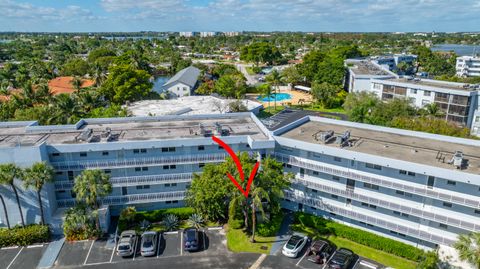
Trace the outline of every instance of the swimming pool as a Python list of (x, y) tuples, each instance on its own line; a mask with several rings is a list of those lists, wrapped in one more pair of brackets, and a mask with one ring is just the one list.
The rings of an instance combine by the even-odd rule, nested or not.
[(290, 94), (286, 93), (274, 93), (267, 97), (260, 96), (256, 99), (263, 102), (274, 101), (278, 101), (289, 100), (292, 98)]

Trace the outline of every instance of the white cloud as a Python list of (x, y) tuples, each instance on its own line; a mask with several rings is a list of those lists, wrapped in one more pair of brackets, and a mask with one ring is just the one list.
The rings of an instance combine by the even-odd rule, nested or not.
[(68, 21), (79, 20), (96, 19), (101, 18), (94, 15), (90, 10), (83, 8), (79, 6), (75, 6), (71, 5), (64, 8), (57, 8), (38, 6), (33, 5), (29, 3), (16, 3), (10, 0), (0, 0), (0, 10), (2, 10), (2, 16), (9, 18), (27, 19), (42, 20), (49, 20)]

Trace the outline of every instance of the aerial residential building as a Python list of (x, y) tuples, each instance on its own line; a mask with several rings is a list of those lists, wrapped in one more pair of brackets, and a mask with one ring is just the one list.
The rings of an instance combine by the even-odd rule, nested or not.
[(240, 32), (224, 32), (223, 34), (226, 36), (231, 37), (240, 35)]
[[(476, 113), (478, 114), (479, 107), (480, 85), (471, 85), (462, 83), (458, 83), (434, 80), (405, 77), (407, 78), (385, 79), (387, 80), (371, 79), (371, 87), (369, 91), (375, 93), (381, 100), (389, 100), (393, 98), (406, 98), (411, 100), (411, 103), (417, 107), (423, 107), (428, 104), (432, 103), (436, 103), (440, 109), (444, 114), (445, 119), (467, 127), (471, 127)], [(479, 133), (474, 133), (472, 129), (472, 134), (479, 135)]]
[(413, 67), (414, 61), (416, 61), (417, 57), (416, 55), (404, 54), (395, 54), (393, 55), (379, 56), (371, 57), (372, 61), (381, 66), (386, 66), (388, 70), (393, 71), (397, 70), (397, 65), (400, 63), (405, 63)]
[(212, 37), (217, 35), (217, 32), (200, 32), (200, 37)]
[(184, 37), (193, 37), (197, 35), (197, 32), (179, 32), (179, 36)]
[(192, 95), (192, 94), (198, 83), (198, 78), (200, 74), (200, 70), (194, 66), (190, 66), (186, 68), (181, 70), (165, 83), (162, 87), (164, 91), (168, 92), (169, 96), (174, 98), (179, 97)]
[(345, 80), (345, 86), (348, 92), (352, 92), (369, 91), (371, 87), (371, 79), (383, 79), (398, 78), (398, 75), (392, 72), (383, 66), (369, 60), (363, 59), (348, 59), (344, 62), (347, 67), (348, 73)]
[[(13, 163), (25, 168), (38, 161), (48, 161), (55, 168), (55, 182), (46, 185), (42, 192), (47, 223), (51, 223), (54, 233), (61, 233), (62, 212), (76, 203), (73, 190), (74, 178), (87, 169), (100, 169), (111, 176), (112, 193), (100, 201), (102, 216), (118, 215), (122, 208), (133, 205), (140, 211), (184, 206), (185, 192), (192, 180), (192, 173), (201, 173), (204, 164), (223, 162), (227, 156), (224, 150), (212, 141), (211, 135), (219, 136), (237, 152), (247, 152), (260, 159), (269, 155), (284, 163), (284, 171), (295, 175), (291, 188), (285, 190), (284, 208), (321, 215), (343, 223), (421, 247), (452, 246), (458, 234), (480, 231), (480, 141), (449, 137), (309, 116), (279, 125), (279, 129), (270, 132), (252, 113), (231, 113), (233, 114), (93, 119), (83, 119), (73, 125), (39, 126), (37, 122), (0, 122), (0, 163)], [(20, 182), (15, 182), (19, 189), (21, 205), (28, 224), (40, 220), (36, 195), (33, 190), (25, 190)], [(20, 219), (14, 195), (8, 186), (0, 186), (0, 193), (4, 198), (11, 223), (18, 223)], [(5, 226), (4, 211), (0, 207), (0, 226)]]
[(471, 77), (480, 76), (480, 57), (476, 56), (477, 57), (471, 56), (460, 56), (462, 57), (457, 57), (456, 66), (456, 72), (457, 76), (462, 77)]

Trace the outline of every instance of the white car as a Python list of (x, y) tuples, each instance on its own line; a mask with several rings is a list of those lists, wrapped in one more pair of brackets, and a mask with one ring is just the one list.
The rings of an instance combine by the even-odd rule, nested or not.
[(282, 250), (282, 253), (286, 256), (292, 258), (296, 258), (308, 242), (308, 236), (300, 234), (293, 234), (284, 246)]
[(134, 255), (134, 249), (135, 249), (134, 245), (136, 242), (136, 232), (132, 230), (128, 230), (121, 233), (120, 240), (119, 238), (117, 249), (117, 255), (123, 257), (128, 257)]
[(157, 232), (153, 231), (147, 231), (142, 234), (141, 239), (141, 255), (145, 257), (149, 256), (153, 256), (156, 254), (157, 246)]

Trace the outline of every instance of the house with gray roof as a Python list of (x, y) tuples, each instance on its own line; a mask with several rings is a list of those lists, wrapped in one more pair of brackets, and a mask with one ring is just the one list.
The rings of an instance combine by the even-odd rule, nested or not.
[(169, 93), (170, 96), (174, 98), (179, 97), (192, 95), (193, 91), (196, 87), (198, 83), (198, 77), (200, 74), (200, 70), (194, 66), (190, 66), (180, 71), (176, 74), (169, 80), (163, 85), (163, 90)]

